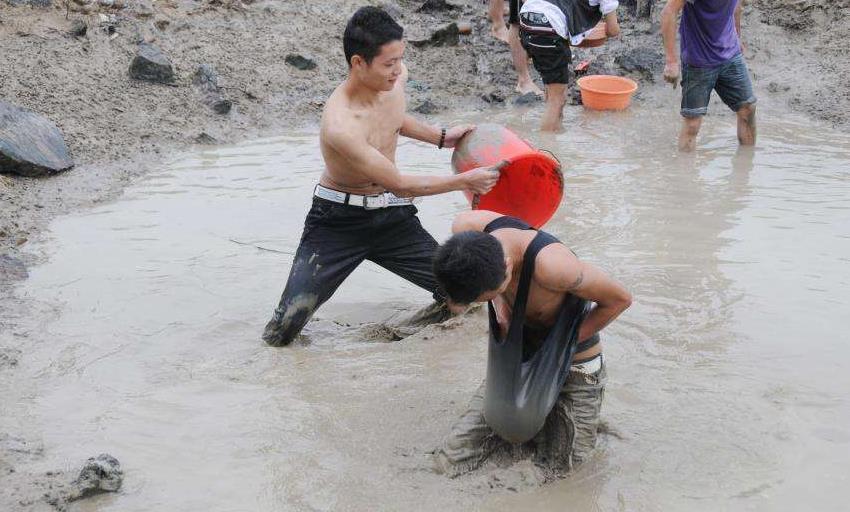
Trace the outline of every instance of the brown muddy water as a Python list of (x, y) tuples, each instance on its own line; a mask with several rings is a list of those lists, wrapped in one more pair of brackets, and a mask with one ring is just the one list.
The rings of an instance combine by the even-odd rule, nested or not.
[[(570, 130), (555, 137), (530, 136), (535, 143), (558, 153), (566, 168), (566, 198), (547, 229), (629, 286), (635, 304), (603, 334), (610, 379), (602, 414), (612, 433), (602, 436), (596, 458), (567, 479), (540, 487), (531, 464), (487, 468), (452, 481), (431, 472), (428, 452), (438, 445), (482, 378), (486, 353), (483, 318), (475, 315), (394, 343), (377, 342), (362, 325), (427, 304), (428, 294), (369, 263), (358, 269), (306, 329), (308, 341), (282, 349), (266, 347), (258, 338), (283, 286), (321, 163), (315, 132), (205, 150), (181, 157), (126, 190), (121, 199), (57, 220), (32, 248), (47, 257), (14, 292), (28, 312), (15, 332), (0, 333), (0, 345), (18, 347), (22, 354), (18, 368), (1, 372), (0, 431), (25, 433), (44, 441), (45, 457), (34, 470), (69, 467), (94, 454), (107, 451), (120, 459), (127, 475), (123, 492), (73, 505), (72, 510), (124, 511), (435, 510), (836, 510), (845, 506), (850, 470), (850, 376), (847, 289), (850, 284), (850, 137), (762, 110), (759, 145), (754, 152), (736, 148), (733, 117), (716, 106), (706, 123), (696, 155), (679, 156), (672, 145), (679, 119), (675, 111), (646, 105), (618, 115), (569, 111)], [(419, 204), (422, 222), (439, 240), (447, 237), (452, 216), (467, 207), (460, 193), (425, 199)], [(402, 170), (448, 173), (450, 153), (406, 141), (398, 150)], [(487, 116), (527, 135), (537, 125), (537, 110)]]

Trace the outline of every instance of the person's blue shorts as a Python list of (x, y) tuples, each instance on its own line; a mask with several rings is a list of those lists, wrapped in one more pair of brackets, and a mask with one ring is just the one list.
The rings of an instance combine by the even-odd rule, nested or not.
[(684, 64), (682, 70), (682, 90), (681, 115), (685, 117), (697, 117), (704, 116), (707, 112), (711, 91), (715, 90), (724, 103), (732, 110), (736, 112), (745, 105), (752, 104), (756, 102), (748, 70), (742, 55), (738, 55), (715, 67), (707, 68), (696, 67)]

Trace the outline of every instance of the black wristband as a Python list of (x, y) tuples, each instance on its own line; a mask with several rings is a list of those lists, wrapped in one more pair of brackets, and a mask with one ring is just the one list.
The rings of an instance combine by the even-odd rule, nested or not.
[(438, 149), (442, 149), (444, 145), (446, 133), (446, 129), (442, 127), (441, 132), (441, 134), (438, 145)]

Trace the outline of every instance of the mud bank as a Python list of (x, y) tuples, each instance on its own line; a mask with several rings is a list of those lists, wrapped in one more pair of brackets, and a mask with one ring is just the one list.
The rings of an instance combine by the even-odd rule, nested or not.
[[(168, 156), (196, 144), (224, 143), (276, 134), (293, 127), (316, 123), (325, 98), (344, 77), (345, 67), (341, 46), (341, 26), (361, 1), (271, 2), (172, 1), (151, 3), (131, 0), (121, 9), (94, 4), (86, 7), (90, 14), (65, 10), (64, 3), (46, 7), (0, 5), (0, 49), (7, 71), (0, 76), (0, 98), (44, 115), (62, 128), (78, 168), (53, 179), (0, 179), (0, 250), (15, 256), (33, 231), (58, 214), (111, 198), (129, 182)], [(759, 93), (787, 101), (791, 107), (844, 127), (850, 118), (850, 64), (843, 56), (843, 42), (850, 33), (847, 1), (835, 2), (826, 7), (810, 2), (759, 0), (746, 8), (744, 28), (747, 51)], [(472, 35), (461, 35), (456, 46), (409, 45), (406, 57), (411, 74), (410, 107), (427, 115), (452, 109), (510, 109), (516, 96), (507, 46), (489, 38), (484, 6), (473, 0), (455, 0), (455, 9), (419, 12), (419, 0), (379, 1), (404, 25), (409, 41), (421, 41), (453, 21), (471, 22)], [(625, 2), (622, 8), (623, 37), (603, 48), (577, 52), (577, 60), (590, 59), (595, 69), (629, 74), (651, 87), (657, 80), (662, 62), (658, 20), (663, 2)], [(128, 66), (142, 40), (157, 45), (172, 60), (177, 78), (172, 86), (135, 81), (128, 76)], [(223, 92), (233, 105), (229, 114), (219, 114), (206, 105), (191, 81), (197, 67), (208, 63), (219, 76)], [(314, 61), (315, 69), (302, 70), (290, 64), (296, 54)]]

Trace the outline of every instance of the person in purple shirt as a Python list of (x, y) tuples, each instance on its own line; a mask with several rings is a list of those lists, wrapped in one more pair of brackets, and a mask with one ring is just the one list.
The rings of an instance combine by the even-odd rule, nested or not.
[(696, 138), (708, 107), (711, 91), (715, 90), (724, 103), (737, 114), (737, 128), (739, 143), (743, 145), (754, 145), (756, 137), (755, 106), (756, 101), (749, 72), (743, 58), (740, 36), (740, 25), (743, 0), (668, 0), (662, 14), (662, 33), (666, 56), (664, 79), (676, 87), (680, 77), (680, 65), (675, 52), (677, 14), (682, 11), (680, 33), (682, 98), (681, 107), (683, 123), (679, 138), (679, 149), (683, 151), (694, 151), (696, 144)]

